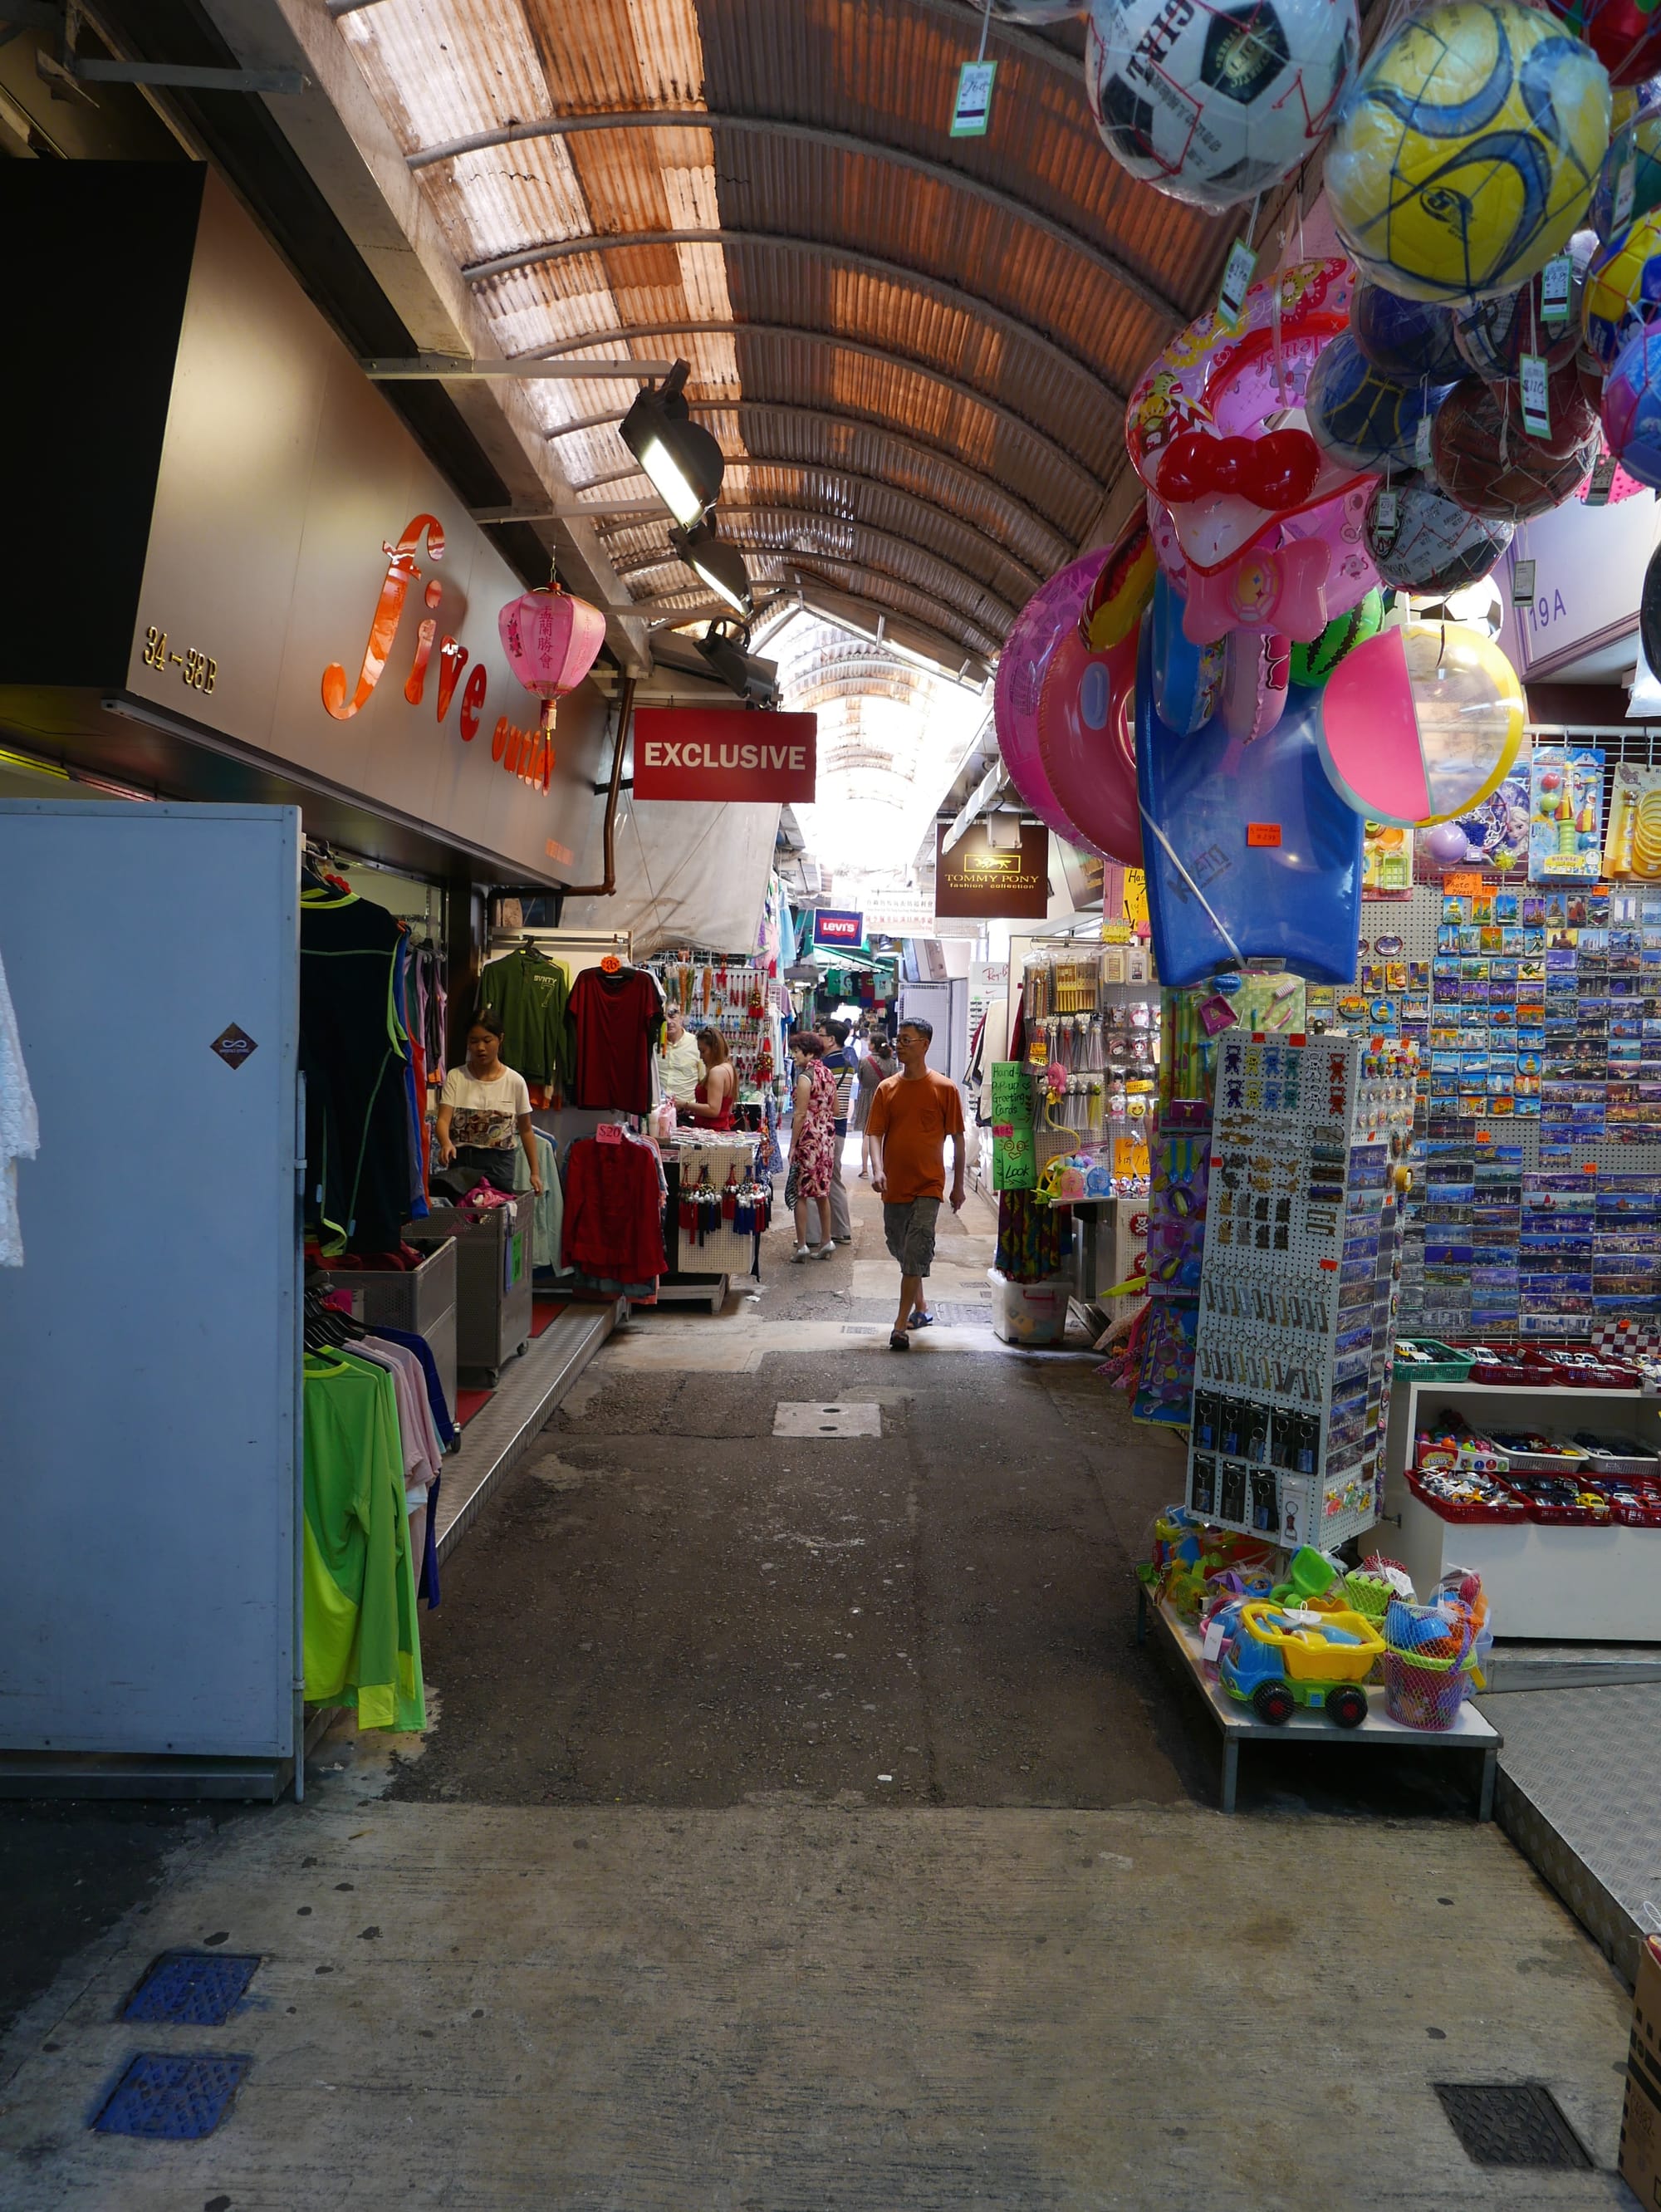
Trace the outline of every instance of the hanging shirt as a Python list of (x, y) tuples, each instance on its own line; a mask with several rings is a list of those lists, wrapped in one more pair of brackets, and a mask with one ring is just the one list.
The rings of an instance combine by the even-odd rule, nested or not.
[(476, 1012), (494, 1012), (505, 1024), (500, 1056), (530, 1083), (568, 1085), (571, 1060), (567, 977), (564, 969), (528, 948), (488, 964), (480, 975)]
[(355, 1706), (360, 1726), (421, 1729), (426, 1718), (396, 1391), (391, 1371), (343, 1353), (306, 1356), (304, 1364), (304, 1688), (312, 1702)]
[(646, 1113), (652, 1105), (652, 1050), (663, 1024), (663, 1001), (655, 980), (644, 969), (624, 969), (612, 975), (595, 968), (580, 973), (571, 995), (570, 1011), (576, 1042), (576, 1068), (572, 1103), (581, 1108)]
[(474, 1079), (463, 1068), (453, 1068), (446, 1075), (440, 1103), (452, 1108), (450, 1138), (458, 1147), (508, 1152), (518, 1143), (517, 1120), (531, 1113), (526, 1079), (512, 1068), (505, 1068), (499, 1076), (488, 1082)]
[(646, 1145), (590, 1138), (574, 1141), (567, 1154), (562, 1251), (567, 1266), (597, 1279), (615, 1279), (633, 1283), (651, 1281), (668, 1271), (662, 1229), (660, 1162)]
[(39, 1119), (22, 1054), (21, 1043), (3, 967), (0, 962), (0, 1266), (21, 1267), (23, 1250), (17, 1205), (15, 1164), (18, 1158), (34, 1158), (39, 1145)]
[(414, 1174), (405, 1070), (408, 1051), (397, 997), (403, 933), (391, 914), (370, 902), (331, 890), (302, 892), (300, 929), (300, 1066), (306, 1078), (306, 1224), (316, 1228), (323, 1251), (385, 1252), (397, 1248), (409, 1210)]

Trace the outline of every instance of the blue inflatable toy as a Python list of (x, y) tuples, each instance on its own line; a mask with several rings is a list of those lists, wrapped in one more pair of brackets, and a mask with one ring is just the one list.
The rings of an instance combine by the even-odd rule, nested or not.
[(1159, 977), (1167, 986), (1182, 988), (1250, 958), (1277, 958), (1288, 969), (1321, 982), (1349, 983), (1355, 978), (1360, 926), (1363, 823), (1331, 787), (1323, 769), (1316, 736), (1322, 693), (1294, 688), (1277, 727), (1249, 744), (1230, 739), (1219, 716), (1188, 735), (1162, 721), (1154, 697), (1153, 624), (1144, 623), (1136, 690), (1137, 761), (1149, 918)]
[(1193, 732), (1211, 718), (1221, 702), (1225, 663), (1224, 643), (1195, 646), (1183, 633), (1185, 601), (1162, 568), (1156, 572), (1151, 614), (1155, 695), (1161, 720), (1183, 735)]

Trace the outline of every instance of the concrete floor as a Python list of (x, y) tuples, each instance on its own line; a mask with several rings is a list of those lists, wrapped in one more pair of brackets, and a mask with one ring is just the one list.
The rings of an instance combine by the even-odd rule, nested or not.
[[(208, 1821), (151, 1815), (138, 1841), (19, 1809), (0, 1815), (8, 1912), (45, 1917), (11, 1961), (20, 2013), (0, 2060), (0, 2208), (233, 2212), (437, 2204), (455, 2208), (1005, 2208), (1531, 2207), (1629, 2203), (1613, 2167), (1629, 2001), (1596, 1949), (1494, 1827), (1477, 1828), (1434, 1761), (1270, 1751), (1243, 1771), (1240, 1814), (1214, 1813), (1214, 1740), (1131, 1631), (1130, 1571), (1153, 1510), (1177, 1489), (1178, 1455), (1126, 1422), (1082, 1355), (1021, 1356), (973, 1323), (935, 1331), (902, 1359), (862, 1316), (894, 1286), (869, 1200), (857, 1195), (855, 1252), (797, 1269), (774, 1232), (760, 1296), (719, 1317), (644, 1316), (607, 1347), (456, 1556), (423, 1640), (436, 1717), (425, 1740), (328, 1738), (300, 1805)], [(202, 2144), (138, 2143), (89, 2134), (85, 2122), (136, 2049), (243, 2051), (255, 2061), (232, 2117)], [(1548, 2082), (1597, 2169), (1544, 2175), (1473, 2166), (1443, 2119), (1434, 2081)], [(157, 1951), (211, 1943), (263, 1955), (248, 2003), (225, 2030), (132, 2030), (113, 2014)], [(882, 1439), (775, 1439), (779, 1401), (876, 1404)], [(937, 1295), (954, 1311), (984, 1288), (987, 1218), (943, 1236)]]

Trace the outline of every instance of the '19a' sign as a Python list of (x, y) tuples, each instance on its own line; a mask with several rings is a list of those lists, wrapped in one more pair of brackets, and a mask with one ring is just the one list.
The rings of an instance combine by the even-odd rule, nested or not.
[(633, 791), (636, 799), (772, 804), (812, 802), (816, 788), (816, 715), (810, 714), (700, 708), (641, 709), (633, 717)]

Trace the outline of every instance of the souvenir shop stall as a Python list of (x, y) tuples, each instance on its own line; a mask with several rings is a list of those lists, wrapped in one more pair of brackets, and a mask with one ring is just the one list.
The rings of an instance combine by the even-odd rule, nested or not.
[(737, 1076), (737, 1112), (743, 1125), (754, 1132), (777, 1131), (777, 1085), (787, 1060), (779, 1009), (780, 994), (776, 970), (763, 954), (745, 960), (683, 948), (656, 956), (650, 963), (667, 1001), (680, 1005), (690, 1031), (712, 1028), (720, 1034)]
[[(1203, 22), (1161, 44), (1161, 67), (1215, 126), (1144, 147), (1102, 121), (1108, 153), (1155, 189), (1227, 209), (1240, 159), (1262, 185), (1211, 311), (1170, 339), (1129, 395), (1126, 450), (1148, 498), (1116, 543), (1064, 568), (1020, 611), (998, 664), (994, 710), (1003, 767), (1025, 809), (1070, 842), (1144, 871), (1162, 1021), (1149, 1164), (1148, 1299), (1117, 1359), (1141, 1418), (1188, 1431), (1187, 1491), (1162, 1525), (1151, 1577), (1216, 1714), (1457, 1735), (1490, 1637), (1661, 1637), (1661, 1530), (1650, 1523), (1658, 1438), (1643, 1392), (1661, 1308), (1661, 783), (1621, 711), (1533, 729), (1520, 678), (1563, 611), (1563, 589), (1543, 582), (1555, 529), (1605, 581), (1594, 638), (1604, 678), (1634, 662), (1634, 704), (1660, 658), (1661, 332), (1649, 278), (1661, 234), (1661, 38), (1636, 18), (1495, 3), (1475, 10), (1434, 3), (1391, 22), (1361, 63), (1343, 11), (1324, 27), (1337, 92), (1320, 114), (1271, 102), (1241, 115), (1205, 82)], [(1092, 22), (1092, 85), (1135, 82), (1151, 0)], [(1258, 215), (1325, 138), (1322, 201), (1292, 205), (1259, 263)], [(1465, 222), (1403, 216), (1451, 159), (1464, 163)], [(1519, 228), (1503, 212), (1520, 157), (1539, 185), (1536, 219)], [(1618, 578), (1600, 567), (1599, 537), (1636, 550)], [(1534, 70), (1551, 76), (1550, 118), (1519, 89)]]

